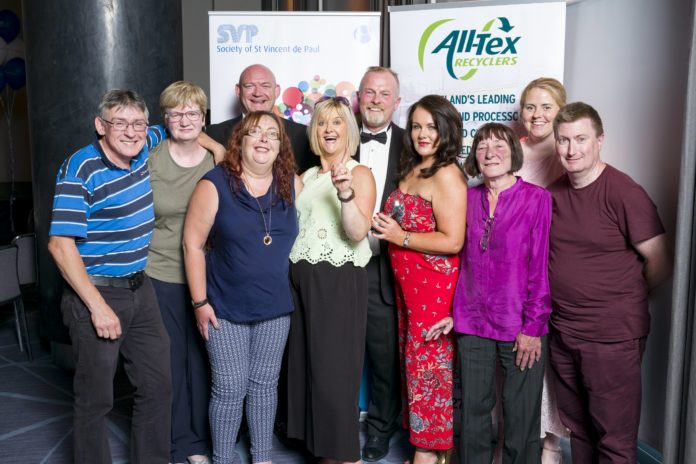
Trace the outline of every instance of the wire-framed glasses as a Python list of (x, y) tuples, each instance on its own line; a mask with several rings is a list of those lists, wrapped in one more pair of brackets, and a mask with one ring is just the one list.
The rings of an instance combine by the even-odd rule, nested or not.
[(259, 126), (253, 126), (247, 131), (247, 135), (251, 136), (251, 137), (259, 139), (265, 134), (266, 138), (270, 140), (278, 141), (280, 138), (280, 133), (275, 129), (270, 128), (265, 131)]
[(202, 115), (200, 111), (188, 111), (186, 112), (167, 112), (166, 114), (168, 119), (172, 122), (177, 122), (181, 121), (184, 116), (191, 122), (195, 122), (199, 121)]
[(143, 132), (147, 129), (148, 125), (147, 121), (140, 120), (132, 122), (128, 122), (124, 120), (118, 119), (110, 121), (103, 118), (99, 118), (104, 122), (112, 126), (113, 129), (117, 131), (126, 131), (129, 126), (132, 126), (134, 131), (139, 132)]

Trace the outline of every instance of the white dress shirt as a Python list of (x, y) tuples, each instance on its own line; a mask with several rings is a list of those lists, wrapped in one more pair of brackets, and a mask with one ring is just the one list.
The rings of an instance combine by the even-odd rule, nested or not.
[[(392, 132), (391, 125), (386, 129), (387, 139), (385, 145), (373, 140), (360, 144), (360, 163), (370, 168), (374, 177), (376, 184), (376, 198), (374, 214), (381, 210), (382, 196), (386, 181)], [(373, 256), (380, 255), (379, 240), (373, 236), (370, 230), (368, 237)], [(375, 133), (363, 128), (363, 132)]]

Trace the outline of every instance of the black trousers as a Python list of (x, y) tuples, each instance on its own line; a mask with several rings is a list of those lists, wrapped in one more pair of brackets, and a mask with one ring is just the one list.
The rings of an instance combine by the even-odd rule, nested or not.
[(374, 256), (367, 265), (368, 292), (366, 347), (366, 353), (370, 368), (370, 385), (368, 415), (366, 422), (368, 435), (389, 438), (399, 427), (398, 418), (402, 408), (402, 397), (398, 339), (397, 331), (398, 327), (396, 306), (385, 303), (381, 293), (381, 281), (379, 256)]
[(74, 291), (67, 286), (64, 292), (61, 305), (64, 323), (69, 327), (76, 367), (73, 384), (75, 400), (74, 407), (74, 442), (75, 464), (107, 464), (112, 462), (108, 443), (105, 417), (113, 405), (113, 380), (118, 364), (119, 356), (123, 356), (125, 370), (135, 389), (131, 429), (130, 458), (132, 464), (169, 463), (171, 390), (169, 338), (163, 324), (152, 283), (146, 276), (143, 285), (135, 291), (125, 288), (97, 287), (105, 300), (116, 314), (121, 323), (122, 335), (118, 340), (110, 340), (98, 337), (92, 323), (89, 311)]
[(208, 407), (210, 395), (210, 368), (207, 353), (203, 339), (196, 329), (196, 320), (190, 302), (190, 294), (187, 286), (183, 284), (165, 282), (151, 278), (156, 293), (163, 321), (171, 341), (171, 366), (172, 388), (171, 425), (171, 445), (170, 454), (172, 462), (184, 462), (188, 456), (200, 454), (210, 454), (210, 431), (208, 417)]
[(308, 451), (316, 457), (352, 462), (360, 460), (359, 423), (359, 410), (358, 406), (361, 376), (364, 358), (367, 293), (366, 270), (349, 262), (337, 268), (325, 261), (314, 264), (302, 260), (291, 264), (290, 273), (295, 304), (288, 341), (288, 437), (303, 440)]
[(502, 402), (505, 431), (503, 450), (503, 464), (538, 464), (540, 460), (540, 420), (543, 380), (547, 354), (547, 345), (546, 336), (542, 337), (542, 358), (530, 368), (521, 371), (515, 364), (516, 353), (512, 351), (514, 342), (505, 342), (469, 335), (457, 334), (459, 371), (462, 403), (460, 425), (458, 454), (460, 463), (473, 464), (490, 464), (497, 434), (492, 425), (491, 412), (496, 402), (496, 384), (495, 380), (496, 360), (500, 359), (502, 378)]

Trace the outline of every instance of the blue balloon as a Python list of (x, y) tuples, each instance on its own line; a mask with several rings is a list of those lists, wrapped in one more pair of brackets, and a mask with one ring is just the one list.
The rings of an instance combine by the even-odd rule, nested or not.
[(0, 13), (0, 36), (8, 43), (15, 39), (19, 33), (20, 27), (20, 22), (18, 17), (13, 11), (9, 10), (2, 10)]
[(5, 88), (6, 82), (4, 70), (4, 68), (1, 64), (0, 67), (0, 92)]
[(6, 62), (4, 68), (4, 75), (6, 83), (13, 89), (17, 90), (25, 85), (26, 82), (25, 65), (24, 59), (17, 57)]

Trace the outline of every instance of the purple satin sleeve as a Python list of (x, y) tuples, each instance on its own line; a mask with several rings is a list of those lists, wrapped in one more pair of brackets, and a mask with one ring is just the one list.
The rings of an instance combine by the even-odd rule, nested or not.
[(542, 199), (535, 221), (531, 224), (530, 237), (530, 253), (528, 265), (527, 298), (523, 305), (523, 320), (522, 333), (529, 336), (538, 337), (548, 333), (547, 325), (551, 312), (551, 303), (548, 275), (549, 236), (552, 210), (552, 198), (548, 196)]
[[(481, 185), (469, 189), (467, 200), (467, 229), (465, 245), (461, 252), (461, 271), (457, 285), (453, 308), (455, 331), (501, 341), (514, 341), (519, 332), (535, 337), (545, 335), (548, 331), (547, 323), (551, 312), (551, 303), (548, 276), (549, 235), (551, 216), (551, 196), (546, 190), (518, 179), (517, 183), (500, 194), (491, 229), (486, 233), (486, 219), (488, 215), (488, 205), (485, 187)], [(482, 242), (487, 243), (487, 247), (482, 246)]]

